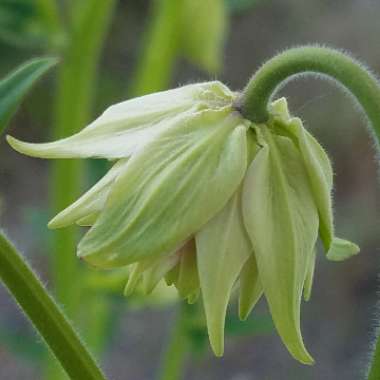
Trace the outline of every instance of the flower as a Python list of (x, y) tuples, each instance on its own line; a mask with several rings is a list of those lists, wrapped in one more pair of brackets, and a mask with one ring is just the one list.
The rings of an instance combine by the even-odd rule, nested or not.
[(237, 95), (219, 82), (208, 82), (187, 86), (134, 99), (112, 106), (90, 125), (77, 134), (59, 141), (42, 144), (25, 143), (8, 136), (8, 142), (19, 152), (41, 158), (100, 157), (115, 161), (110, 171), (84, 195), (54, 218), (49, 224), (52, 229), (74, 224), (91, 226), (78, 245), (78, 255), (93, 265), (103, 268), (131, 267), (125, 294), (131, 294), (139, 282), (148, 294), (164, 279), (168, 285), (174, 284), (181, 297), (192, 303), (201, 295), (204, 306), (211, 345), (216, 355), (222, 355), (225, 316), (233, 288), (239, 289), (239, 314), (242, 319), (246, 318), (264, 292), (278, 332), (291, 354), (302, 363), (313, 363), (305, 347), (300, 332), (300, 306), (303, 292), (306, 300), (310, 297), (315, 261), (315, 245), (319, 234), (329, 259), (342, 260), (358, 252), (358, 246), (334, 236), (331, 196), (333, 174), (329, 159), (319, 144), (304, 128), (300, 119), (290, 117), (285, 98), (274, 102), (270, 108), (271, 119), (265, 124), (256, 125), (245, 119), (234, 106)]

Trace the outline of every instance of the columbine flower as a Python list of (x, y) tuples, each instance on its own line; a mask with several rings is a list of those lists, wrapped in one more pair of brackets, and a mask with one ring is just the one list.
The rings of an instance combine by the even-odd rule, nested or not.
[(328, 257), (333, 260), (340, 260), (358, 252), (357, 245), (334, 237), (331, 206), (332, 172), (328, 157), (313, 137), (304, 129), (300, 120), (289, 116), (285, 100), (281, 99), (271, 105), (271, 118), (267, 124), (255, 125), (243, 118), (233, 105), (237, 95), (217, 81), (192, 85), (127, 101), (111, 107), (95, 121), (76, 135), (52, 143), (30, 144), (8, 137), (9, 143), (18, 151), (35, 157), (52, 158), (100, 157), (116, 161), (110, 171), (92, 188), (74, 203), (55, 217), (48, 226), (54, 228), (75, 224), (92, 226), (78, 245), (78, 255), (94, 265), (104, 268), (114, 268), (132, 265), (125, 292), (129, 295), (140, 281), (145, 292), (151, 292), (163, 278), (168, 285), (174, 284), (182, 298), (194, 303), (200, 293), (203, 300), (211, 344), (216, 355), (222, 355), (225, 316), (232, 289), (239, 288), (239, 312), (242, 319), (246, 318), (264, 292), (277, 329), (285, 344), (294, 357), (304, 363), (311, 363), (312, 359), (305, 349), (300, 330), (300, 306), (302, 294), (309, 299), (315, 262), (315, 244), (319, 233)]

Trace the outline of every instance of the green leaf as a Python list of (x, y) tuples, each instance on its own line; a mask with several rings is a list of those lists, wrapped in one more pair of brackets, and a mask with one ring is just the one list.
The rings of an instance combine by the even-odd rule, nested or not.
[(226, 7), (223, 0), (211, 0), (207, 1), (199, 0), (183, 0), (181, 31), (182, 43), (181, 45), (183, 54), (191, 61), (208, 71), (212, 73), (216, 73), (220, 70), (223, 59), (223, 53), (224, 43), (226, 35), (227, 23)]
[(263, 147), (257, 154), (250, 166), (245, 177), (243, 192), (243, 212), (245, 225), (250, 236), (258, 267), (261, 283), (263, 287), (275, 325), (284, 343), (293, 356), (303, 363), (308, 364), (314, 362), (304, 347), (300, 329), (300, 307), (302, 292), (310, 258), (317, 238), (318, 230), (318, 214), (311, 191), (306, 171), (298, 150), (289, 138), (273, 135), (267, 126), (263, 125), (256, 128), (257, 133), (264, 135), (260, 138)]
[(116, 180), (106, 202), (104, 209), (94, 225), (81, 241), (78, 248), (78, 255), (96, 266), (105, 267), (123, 266), (148, 257), (156, 257), (170, 253), (184, 242), (225, 205), (243, 178), (246, 167), (246, 129), (240, 117), (232, 113), (230, 107), (219, 110), (190, 111), (179, 115), (171, 120), (164, 131), (132, 156), (125, 170)]
[(24, 97), (36, 81), (54, 65), (58, 62), (56, 58), (36, 58), (25, 63), (0, 81), (0, 134), (4, 131), (7, 123), (17, 109)]
[(252, 247), (244, 227), (241, 209), (241, 193), (239, 189), (223, 209), (223, 210), (213, 218), (196, 234), (197, 256), (200, 284), (205, 310), (210, 341), (211, 345), (216, 356), (222, 356), (224, 349), (224, 327), (227, 308), (233, 286), (237, 279), (244, 264), (247, 260), (252, 252)]

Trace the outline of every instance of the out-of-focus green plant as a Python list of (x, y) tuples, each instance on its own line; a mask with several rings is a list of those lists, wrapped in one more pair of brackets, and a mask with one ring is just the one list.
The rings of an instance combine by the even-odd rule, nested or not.
[(37, 58), (26, 63), (13, 72), (4, 79), (0, 81), (0, 134), (4, 132), (5, 126), (17, 108), (21, 101), (30, 89), (39, 78), (50, 69), (53, 65), (57, 63), (57, 60), (53, 58)]
[(175, 64), (180, 57), (187, 58), (196, 65), (212, 74), (216, 74), (221, 69), (223, 48), (228, 26), (228, 16), (223, 0), (204, 1), (200, 0), (180, 0), (176, 1), (166, 0), (155, 0), (153, 5), (148, 22), (149, 27), (143, 41), (141, 57), (139, 61), (131, 91), (133, 95), (141, 95), (165, 89), (169, 86), (175, 68)]
[(49, 47), (60, 45), (63, 41), (63, 36), (60, 29), (60, 22), (55, 1), (49, 0), (2, 0), (0, 3), (0, 38), (4, 43), (15, 45), (19, 47), (30, 49), (45, 49)]
[[(82, 343), (80, 339), (58, 306), (49, 295), (40, 281), (21, 255), (1, 231), (0, 233), (0, 277), (25, 314), (27, 315), (46, 342), (55, 356), (69, 375), (73, 378), (79, 378), (97, 380), (103, 380), (104, 376)], [(6, 77), (0, 83), (0, 99), (2, 122), (2, 131), (8, 121), (27, 92), (37, 79), (56, 63), (56, 59), (48, 58), (41, 58), (26, 63)], [(6, 335), (8, 343), (15, 348), (15, 340)]]
[[(62, 61), (58, 75), (55, 108), (54, 126), (52, 134), (54, 138), (64, 137), (76, 132), (85, 125), (91, 114), (92, 105), (95, 95), (98, 63), (115, 5), (115, 0), (105, 0), (100, 2), (96, 0), (87, 0), (83, 1), (65, 4), (64, 11), (66, 13), (68, 25), (65, 34), (65, 42), (62, 52)], [(86, 298), (79, 280), (81, 273), (81, 269), (76, 261), (66, 253), (74, 250), (78, 233), (77, 229), (71, 228), (66, 231), (53, 234), (53, 249), (57, 253), (51, 257), (51, 268), (53, 272), (53, 284), (58, 300), (65, 305), (65, 309), (70, 317), (80, 322), (81, 326), (87, 325), (84, 331), (85, 339), (95, 351), (100, 351), (105, 332), (106, 324), (98, 321), (107, 317), (107, 306), (105, 298), (96, 302), (93, 298)], [(83, 185), (84, 167), (81, 163), (72, 160), (55, 163), (52, 168), (50, 189), (52, 210), (63, 208), (75, 198)], [(55, 366), (48, 365), (47, 379), (55, 380), (62, 376), (60, 369)], [(85, 314), (79, 306), (87, 310)]]

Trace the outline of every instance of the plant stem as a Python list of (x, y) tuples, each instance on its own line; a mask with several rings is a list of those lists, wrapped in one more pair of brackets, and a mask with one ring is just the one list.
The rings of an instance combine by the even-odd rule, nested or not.
[(170, 339), (161, 362), (160, 380), (180, 380), (183, 376), (183, 369), (186, 358), (186, 353), (188, 352), (187, 329), (187, 315), (189, 306), (183, 302), (181, 302), (174, 328), (171, 332)]
[(23, 311), (30, 319), (36, 328), (44, 339), (71, 379), (80, 380), (105, 380), (104, 376), (72, 327), (60, 309), (44, 288), (41, 282), (14, 247), (4, 235), (0, 232), (0, 276), (4, 283)]
[[(266, 62), (253, 76), (248, 83), (241, 96), (236, 103), (236, 108), (248, 119), (255, 123), (264, 123), (269, 120), (268, 105), (271, 99), (278, 89), (290, 79), (305, 74), (327, 77), (345, 89), (348, 93), (362, 108), (370, 123), (378, 153), (380, 153), (380, 84), (373, 74), (359, 62), (343, 52), (318, 46), (305, 46), (287, 50)], [(368, 372), (367, 380), (380, 380), (380, 336), (378, 332), (371, 362)]]
[[(86, 0), (69, 5), (67, 11), (70, 11), (67, 44), (63, 53), (63, 59), (58, 76), (55, 115), (55, 123), (52, 139), (64, 138), (77, 132), (89, 121), (94, 93), (99, 58), (116, 0)], [(55, 290), (58, 301), (63, 304), (69, 317), (77, 321), (80, 302), (86, 302), (80, 279), (81, 273), (78, 259), (75, 254), (78, 230), (73, 226), (66, 229), (54, 232), (53, 239), (53, 248), (55, 255), (51, 257), (51, 265)], [(51, 203), (54, 213), (66, 207), (78, 196), (84, 181), (84, 164), (74, 160), (61, 160), (54, 163), (52, 169), (50, 191), (52, 195)], [(59, 370), (50, 363), (47, 368), (47, 374), (46, 378), (54, 380), (61, 378)], [(88, 316), (95, 319), (97, 316)]]
[(291, 79), (301, 75), (309, 74), (320, 77), (328, 77), (347, 90), (348, 94), (354, 97), (361, 106), (372, 125), (378, 139), (380, 138), (380, 86), (375, 77), (360, 63), (348, 55), (340, 51), (329, 48), (314, 46), (305, 46), (287, 50), (279, 54), (268, 61), (255, 73), (244, 90), (242, 97), (237, 101), (237, 106), (246, 118), (256, 123), (262, 123), (267, 121), (269, 116), (267, 107), (271, 99), (278, 89)]
[(131, 92), (134, 96), (138, 96), (153, 92), (160, 91), (166, 88), (169, 84), (174, 64), (179, 48), (179, 16), (183, 0), (159, 0), (152, 3), (152, 13), (149, 19), (149, 28), (144, 40), (142, 55), (135, 77), (136, 79), (132, 86)]
[[(95, 0), (86, 0), (80, 8), (78, 4), (74, 7), (77, 12), (74, 18), (71, 34), (69, 38), (70, 44), (67, 46), (59, 72), (56, 105), (56, 118), (53, 138), (58, 139), (75, 133), (84, 127), (89, 118), (94, 91), (98, 59), (109, 21), (114, 2), (113, 0), (107, 0), (99, 2)], [(55, 288), (59, 302), (63, 303), (70, 317), (74, 315), (80, 295), (78, 291), (78, 283), (74, 280), (78, 275), (78, 260), (74, 254), (76, 245), (76, 232), (74, 228), (68, 228), (54, 233), (55, 240), (54, 244), (56, 253), (52, 258)], [(53, 195), (52, 206), (55, 212), (66, 207), (77, 197), (82, 185), (83, 177), (82, 165), (78, 162), (73, 160), (61, 160), (53, 165), (51, 191)]]

